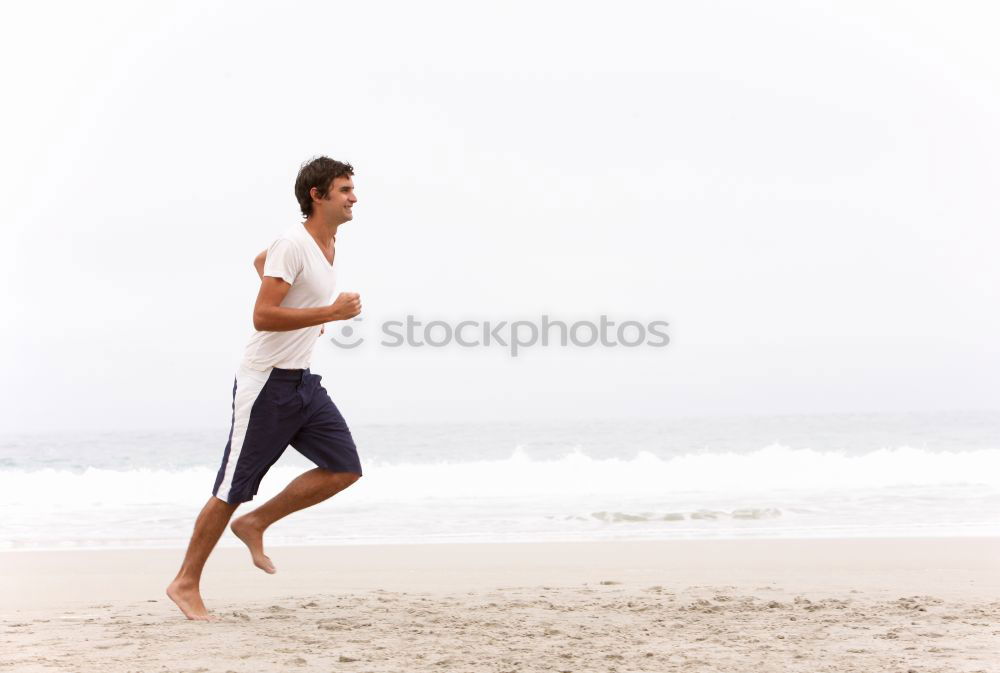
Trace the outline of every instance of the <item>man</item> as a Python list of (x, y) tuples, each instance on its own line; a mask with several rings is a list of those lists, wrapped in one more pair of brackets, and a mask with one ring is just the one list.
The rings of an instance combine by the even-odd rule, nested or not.
[(355, 482), (362, 474), (356, 447), (344, 419), (320, 383), (320, 377), (309, 371), (312, 349), (326, 322), (351, 319), (362, 311), (358, 293), (340, 293), (331, 305), (335, 282), (335, 238), (339, 226), (352, 219), (355, 202), (352, 166), (321, 156), (302, 165), (295, 183), (295, 194), (306, 221), (292, 226), (254, 261), (262, 280), (253, 313), (254, 330), (234, 381), (232, 426), (211, 497), (199, 515), (181, 569), (166, 591), (188, 619), (212, 621), (200, 595), (200, 578), (205, 563), (237, 507), (253, 498), (265, 473), (290, 444), (318, 466), (294, 479), (281, 493), (251, 512), (233, 521), (230, 530), (248, 546), (254, 565), (271, 574), (275, 568), (263, 549), (263, 535), (268, 526), (289, 514), (327, 499)]

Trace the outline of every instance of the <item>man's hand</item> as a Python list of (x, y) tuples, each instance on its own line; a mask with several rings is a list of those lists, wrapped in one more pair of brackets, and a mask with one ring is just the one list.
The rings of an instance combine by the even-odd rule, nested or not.
[(356, 293), (351, 293), (340, 293), (330, 308), (333, 316), (332, 320), (348, 320), (360, 314), (361, 310), (360, 294)]

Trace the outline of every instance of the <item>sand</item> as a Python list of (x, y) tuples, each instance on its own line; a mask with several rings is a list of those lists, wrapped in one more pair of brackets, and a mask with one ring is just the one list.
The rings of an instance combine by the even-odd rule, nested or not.
[(162, 592), (180, 562), (182, 550), (11, 552), (0, 554), (0, 671), (202, 672), (303, 671), (554, 671), (707, 671), (942, 671), (1000, 671), (1000, 538), (960, 539), (752, 540), (403, 545), (270, 548), (279, 573), (271, 577), (253, 567), (245, 550), (221, 547), (209, 562), (202, 585), (206, 603), (221, 621), (187, 622)]

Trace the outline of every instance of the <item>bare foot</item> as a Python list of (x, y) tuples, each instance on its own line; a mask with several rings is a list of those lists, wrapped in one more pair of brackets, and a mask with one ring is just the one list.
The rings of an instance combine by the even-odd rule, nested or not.
[(263, 547), (263, 530), (254, 525), (248, 514), (238, 518), (231, 523), (230, 527), (233, 533), (246, 544), (250, 551), (254, 565), (270, 574), (274, 574), (276, 570), (269, 557), (264, 554)]
[(167, 587), (166, 594), (175, 603), (189, 620), (210, 621), (215, 621), (219, 618), (209, 614), (203, 602), (197, 585), (176, 579)]

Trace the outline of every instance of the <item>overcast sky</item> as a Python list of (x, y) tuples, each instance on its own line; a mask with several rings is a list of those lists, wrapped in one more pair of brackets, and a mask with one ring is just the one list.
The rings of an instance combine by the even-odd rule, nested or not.
[[(24, 3), (5, 9), (0, 34), (4, 94), (0, 202), (5, 238), (2, 414), (4, 431), (229, 427), (232, 377), (251, 329), (250, 314), (258, 283), (251, 258), (300, 216), (291, 188), (300, 162), (321, 153), (354, 164), (358, 205), (337, 238), (340, 289), (361, 292), (368, 341), (352, 351), (318, 341), (313, 365), (349, 421), (581, 419), (700, 415), (996, 409), (1000, 345), (997, 184), (1000, 177), (1000, 13), (992, 2), (765, 2), (479, 4), (475, 3)], [(557, 319), (667, 320), (668, 348), (530, 348), (514, 359), (504, 349), (388, 349), (377, 345), (378, 323), (411, 314), (422, 320), (537, 320), (543, 312)]]

